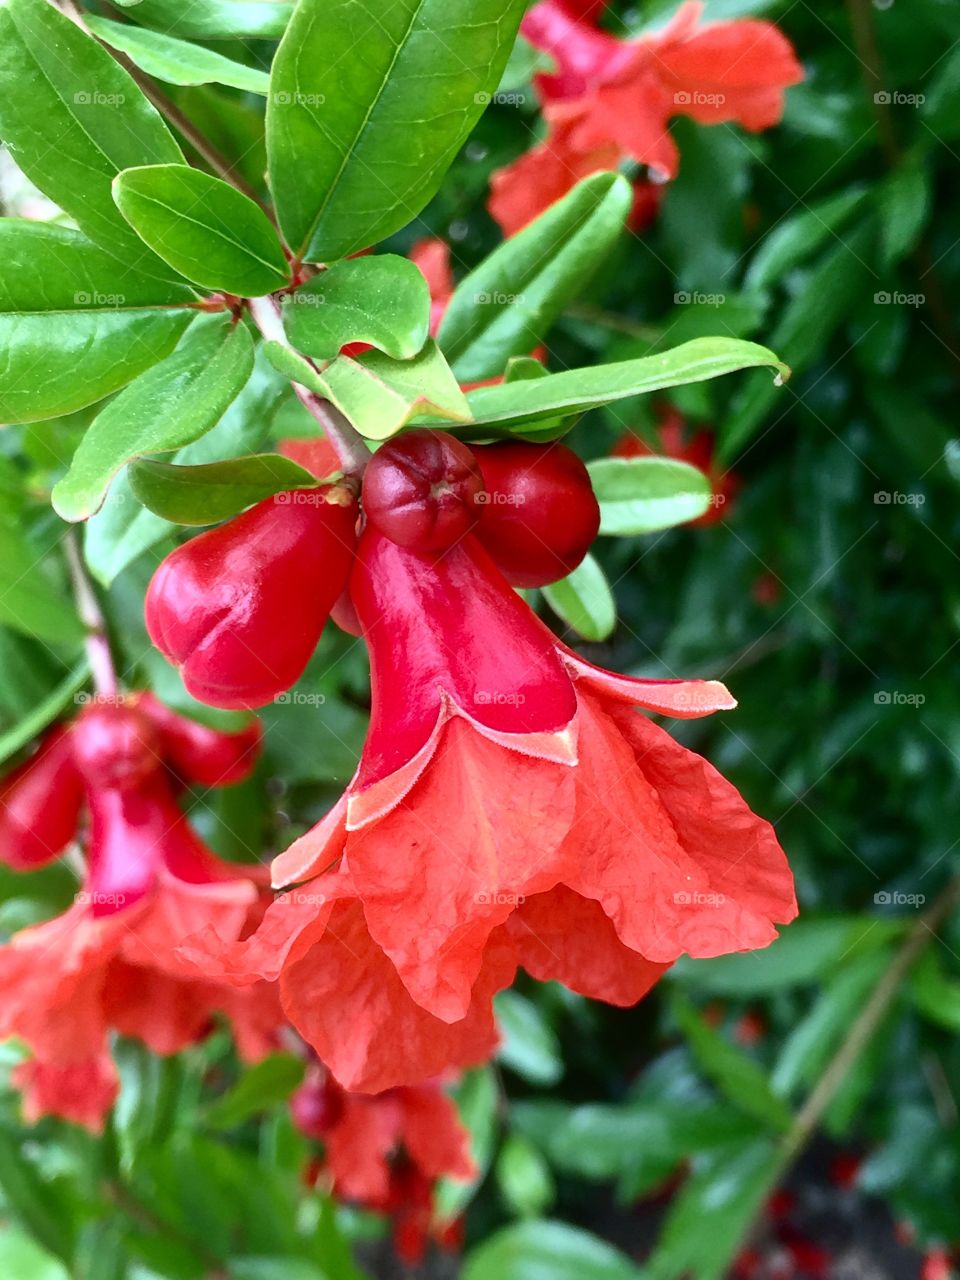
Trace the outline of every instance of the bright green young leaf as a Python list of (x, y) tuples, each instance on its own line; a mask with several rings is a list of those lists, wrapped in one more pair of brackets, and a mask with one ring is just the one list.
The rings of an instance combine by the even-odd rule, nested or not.
[(721, 1034), (707, 1024), (686, 997), (677, 995), (673, 1005), (674, 1013), (699, 1067), (726, 1098), (746, 1114), (775, 1129), (785, 1129), (791, 1121), (791, 1110), (774, 1092), (762, 1068)]
[(525, 7), (524, 0), (396, 0), (387, 6), (375, 0), (300, 0), (273, 63), (267, 113), (269, 172), (281, 226), (294, 253), (312, 262), (343, 258), (396, 232), (420, 212), (438, 189), (441, 179), (499, 84)]
[(709, 509), (711, 494), (710, 482), (704, 474), (689, 464), (665, 458), (641, 457), (637, 458), (604, 458), (591, 462), (588, 468), (601, 511), (600, 534), (610, 536), (626, 536), (656, 532), (698, 518)]
[(267, 72), (250, 67), (193, 43), (127, 23), (120, 23), (91, 15), (86, 18), (87, 25), (98, 37), (113, 48), (124, 53), (144, 72), (166, 83), (187, 86), (214, 83), (264, 95), (269, 91), (269, 76)]
[(83, 638), (83, 630), (70, 597), (60, 592), (45, 573), (41, 555), (30, 541), (14, 526), (0, 522), (0, 622), (28, 636), (34, 636), (56, 644), (78, 642)]
[(126, 170), (116, 178), (112, 187), (118, 208), (140, 237), (162, 258), (183, 275), (203, 286), (242, 296), (259, 296), (282, 288), (290, 278), (284, 251), (265, 213), (251, 199), (226, 182), (184, 165), (159, 165)]
[(599, 173), (587, 178), (517, 235), (509, 239), (460, 282), (445, 313), (437, 340), (461, 382), (474, 382), (502, 374), (507, 357), (527, 354), (542, 340), (565, 306), (584, 288), (619, 236), (632, 203), (632, 188), (624, 177), (611, 173)]
[(232, 1129), (247, 1119), (287, 1100), (303, 1079), (305, 1067), (302, 1059), (289, 1054), (277, 1054), (270, 1056), (248, 1069), (234, 1087), (220, 1098), (205, 1112), (205, 1123), (215, 1129)]
[(535, 1220), (506, 1228), (488, 1238), (468, 1254), (461, 1273), (461, 1280), (642, 1280), (642, 1273), (627, 1257), (598, 1237), (559, 1221)]
[(326, 395), (349, 419), (362, 435), (377, 440), (389, 438), (414, 418), (435, 426), (443, 422), (461, 423), (469, 421), (469, 406), (457, 382), (435, 343), (431, 339), (416, 358), (405, 361), (395, 361), (379, 352), (368, 353), (356, 359), (341, 356), (325, 369), (320, 378)]
[(145, 164), (184, 163), (179, 147), (161, 117), (130, 76), (101, 45), (50, 4), (40, 0), (6, 0), (0, 7), (0, 134), (21, 169), (41, 191), (73, 217), (85, 233), (132, 267), (168, 278), (169, 270), (139, 241), (114, 206), (109, 185), (122, 169)]
[(75, 231), (53, 225), (14, 219), (0, 219), (0, 393), (0, 421), (8, 423), (44, 420), (92, 404), (126, 384), (169, 353), (196, 313), (185, 306), (196, 297), (188, 285), (163, 282), (131, 265), (125, 265)]
[(253, 343), (244, 325), (233, 325), (229, 317), (216, 316), (211, 324), (201, 322), (189, 330), (175, 353), (133, 382), (98, 415), (80, 444), (66, 476), (54, 488), (52, 498), (55, 509), (65, 520), (83, 521), (99, 509), (112, 479), (123, 465), (138, 456), (170, 451), (188, 444), (213, 427), (247, 381), (253, 365)]
[(39, 1246), (25, 1233), (10, 1227), (5, 1227), (0, 1230), (0, 1274), (19, 1280), (70, 1280), (69, 1272), (59, 1259)]
[(600, 642), (609, 638), (616, 626), (616, 602), (603, 570), (593, 556), (588, 554), (580, 565), (564, 579), (543, 588), (544, 597), (558, 617), (585, 639), (592, 642)]
[(151, 460), (131, 462), (129, 470), (130, 483), (134, 496), (148, 509), (165, 520), (184, 525), (209, 525), (229, 518), (267, 497), (290, 489), (312, 487), (317, 484), (316, 478), (293, 461), (278, 454), (263, 454), (192, 466), (186, 466)]
[(116, 8), (131, 10), (137, 21), (157, 28), (166, 34), (199, 39), (244, 37), (277, 38), (282, 35), (295, 6), (282, 0), (192, 0), (186, 4), (181, 0), (116, 0)]
[(479, 388), (468, 394), (468, 401), (476, 423), (505, 432), (556, 416), (560, 413), (574, 415), (623, 398), (675, 386), (704, 381), (742, 369), (764, 367), (772, 369), (782, 381), (790, 372), (769, 349), (740, 339), (712, 338), (692, 341), (660, 354), (627, 361), (555, 373), (539, 379)]
[(308, 356), (322, 360), (333, 360), (345, 345), (355, 342), (367, 342), (396, 360), (409, 359), (418, 354), (429, 336), (430, 294), (426, 279), (412, 262), (396, 255), (375, 255), (339, 262), (286, 297), (283, 305), (284, 328), (293, 346)]
[(495, 1009), (502, 1037), (502, 1042), (498, 1055), (500, 1061), (532, 1084), (547, 1086), (556, 1084), (563, 1076), (563, 1061), (557, 1037), (537, 1005), (516, 991), (508, 990), (499, 993), (495, 999)]
[(550, 1207), (555, 1195), (554, 1183), (548, 1167), (543, 1157), (528, 1140), (516, 1134), (509, 1134), (503, 1143), (496, 1163), (496, 1178), (503, 1199), (514, 1214), (523, 1217), (532, 1217), (544, 1213)]

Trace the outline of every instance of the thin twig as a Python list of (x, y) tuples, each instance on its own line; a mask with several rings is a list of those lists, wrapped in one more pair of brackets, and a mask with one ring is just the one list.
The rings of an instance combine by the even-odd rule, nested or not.
[(96, 692), (106, 697), (117, 697), (118, 683), (109, 642), (108, 634), (105, 620), (83, 564), (76, 534), (70, 529), (64, 540), (65, 554), (68, 564), (79, 616), (87, 632), (85, 641), (88, 658)]

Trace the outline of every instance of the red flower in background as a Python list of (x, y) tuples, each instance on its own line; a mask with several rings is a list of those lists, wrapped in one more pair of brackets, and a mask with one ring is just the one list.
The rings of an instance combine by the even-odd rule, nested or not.
[(450, 1227), (435, 1222), (434, 1190), (437, 1180), (444, 1177), (467, 1180), (477, 1174), (469, 1150), (469, 1137), (450, 1098), (436, 1081), (373, 1095), (350, 1093), (340, 1087), (321, 1066), (312, 1067), (290, 1104), (296, 1126), (308, 1137), (324, 1143), (324, 1157), (313, 1164), (313, 1180), (326, 1180), (337, 1198), (393, 1217), (396, 1250), (406, 1262), (420, 1261), (430, 1236), (442, 1242)]
[[(548, 133), (546, 140), (493, 177), (490, 211), (507, 235), (514, 233), (582, 178), (599, 169), (615, 168), (626, 158), (647, 166), (658, 183), (676, 177), (680, 156), (667, 126), (672, 116), (686, 115), (703, 124), (735, 122), (754, 132), (769, 128), (781, 120), (785, 88), (803, 79), (802, 69), (788, 40), (772, 23), (750, 19), (699, 25), (703, 4), (688, 0), (661, 31), (633, 40), (619, 40), (593, 25), (603, 6), (570, 0), (542, 0), (527, 13), (521, 29), (529, 40), (555, 60), (555, 71), (535, 78)], [(651, 199), (643, 194), (636, 220), (649, 217)]]
[(620, 457), (663, 456), (689, 463), (705, 473), (711, 483), (713, 493), (711, 507), (705, 514), (690, 522), (691, 525), (705, 527), (721, 522), (730, 514), (731, 504), (740, 488), (740, 479), (733, 471), (721, 469), (714, 460), (715, 441), (712, 432), (705, 428), (690, 430), (682, 414), (671, 405), (661, 405), (656, 429), (659, 448), (653, 447), (633, 431), (628, 431), (614, 447), (613, 454)]
[(371, 656), (373, 704), (369, 734), (356, 778), (326, 819), (274, 862), (274, 884), (302, 884), (270, 907), (258, 934), (240, 946), (222, 945), (212, 931), (189, 952), (197, 962), (242, 981), (279, 977), (282, 1003), (291, 1021), (345, 1088), (375, 1092), (486, 1059), (496, 1044), (490, 997), (511, 981), (518, 963), (540, 980), (555, 979), (588, 996), (623, 1005), (635, 1003), (679, 955), (707, 956), (764, 946), (796, 912), (791, 875), (772, 829), (705, 760), (685, 749), (633, 708), (693, 718), (735, 705), (723, 686), (711, 681), (647, 681), (622, 678), (594, 667), (563, 647), (510, 588), (472, 534), (439, 556), (403, 549), (368, 527), (359, 544), (350, 590)]
[[(84, 808), (89, 816), (86, 876), (72, 908), (54, 920), (19, 932), (0, 951), (0, 1035), (23, 1039), (34, 1056), (17, 1068), (13, 1079), (23, 1090), (27, 1119), (51, 1113), (98, 1130), (116, 1094), (117, 1077), (108, 1049), (108, 1031), (136, 1037), (157, 1053), (175, 1053), (205, 1033), (215, 1012), (230, 1019), (241, 1055), (253, 1061), (271, 1051), (282, 1018), (275, 993), (262, 983), (245, 991), (184, 972), (174, 952), (176, 942), (213, 921), (224, 936), (238, 938), (258, 924), (265, 903), (257, 869), (221, 863), (196, 836), (175, 801), (175, 789), (185, 782), (222, 786), (248, 775), (259, 752), (260, 730), (256, 722), (238, 734), (222, 734), (182, 718), (147, 693), (124, 703), (89, 706), (69, 728), (54, 730), (38, 753), (5, 782), (0, 817), (0, 856), (16, 867), (41, 865), (62, 851), (68, 826), (74, 835)], [(23, 818), (32, 808), (36, 818), (28, 860), (20, 836)]]

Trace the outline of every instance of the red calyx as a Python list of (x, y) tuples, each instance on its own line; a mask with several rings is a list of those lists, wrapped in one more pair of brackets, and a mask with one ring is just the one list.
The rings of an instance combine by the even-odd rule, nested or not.
[(599, 530), (600, 512), (588, 473), (581, 459), (564, 445), (516, 442), (471, 447), (480, 465), (487, 494), (476, 533), (508, 581), (515, 586), (530, 588), (544, 586), (566, 576), (581, 563)]
[(365, 512), (370, 523), (397, 545), (420, 552), (439, 552), (448, 549), (468, 533), (480, 518), (483, 478), (471, 450), (447, 433), (416, 428), (382, 445), (369, 463), (364, 474), (362, 497)]
[(46, 735), (38, 751), (3, 780), (0, 784), (0, 859), (17, 871), (27, 871), (39, 868), (58, 856), (73, 838), (76, 830), (83, 793), (82, 780), (74, 762), (71, 735), (67, 729), (59, 726)]
[(200, 700), (219, 707), (234, 709), (261, 707), (294, 684), (306, 667), (332, 608), (346, 584), (354, 553), (357, 511), (354, 498), (346, 486), (336, 485), (275, 495), (218, 528), (199, 535), (173, 552), (157, 570), (146, 596), (146, 624), (152, 640), (179, 667), (187, 689)]

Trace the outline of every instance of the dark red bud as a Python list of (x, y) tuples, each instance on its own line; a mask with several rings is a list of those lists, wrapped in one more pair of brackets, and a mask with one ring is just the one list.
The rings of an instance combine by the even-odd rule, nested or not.
[(290, 1102), (291, 1116), (296, 1127), (305, 1137), (318, 1141), (324, 1139), (341, 1119), (344, 1109), (343, 1090), (328, 1076), (318, 1080), (309, 1077), (292, 1096)]
[(511, 585), (528, 588), (543, 586), (565, 577), (582, 562), (599, 530), (600, 512), (587, 469), (581, 459), (564, 445), (516, 442), (472, 447), (479, 464), (487, 493), (476, 534)]
[(258, 719), (253, 719), (239, 731), (230, 733), (216, 730), (176, 713), (149, 692), (141, 697), (138, 705), (159, 730), (165, 763), (181, 781), (207, 787), (229, 786), (248, 777), (256, 765), (262, 747), (262, 727)]
[(453, 545), (472, 529), (480, 517), (481, 505), (476, 501), (483, 491), (483, 482), (479, 467), (469, 448), (447, 433), (417, 428), (392, 439), (380, 448), (367, 466), (363, 479), (362, 501), (367, 518), (382, 534), (398, 545), (420, 552), (440, 552)]
[(104, 789), (126, 790), (137, 787), (162, 768), (163, 761), (160, 737), (149, 718), (132, 703), (117, 702), (92, 705), (83, 711), (73, 726), (72, 733), (76, 764), (87, 785), (88, 792)]
[(218, 528), (199, 535), (173, 552), (159, 567), (146, 594), (146, 622), (151, 639), (170, 660), (180, 666), (185, 685), (193, 696), (214, 706), (235, 709), (261, 707), (294, 684), (306, 667), (332, 608), (346, 584), (354, 553), (357, 512), (355, 499), (344, 485), (278, 493)]
[(75, 835), (83, 796), (82, 779), (74, 761), (72, 738), (69, 730), (57, 726), (46, 736), (37, 752), (0, 782), (0, 860), (17, 871), (29, 871), (42, 866), (58, 856)]

